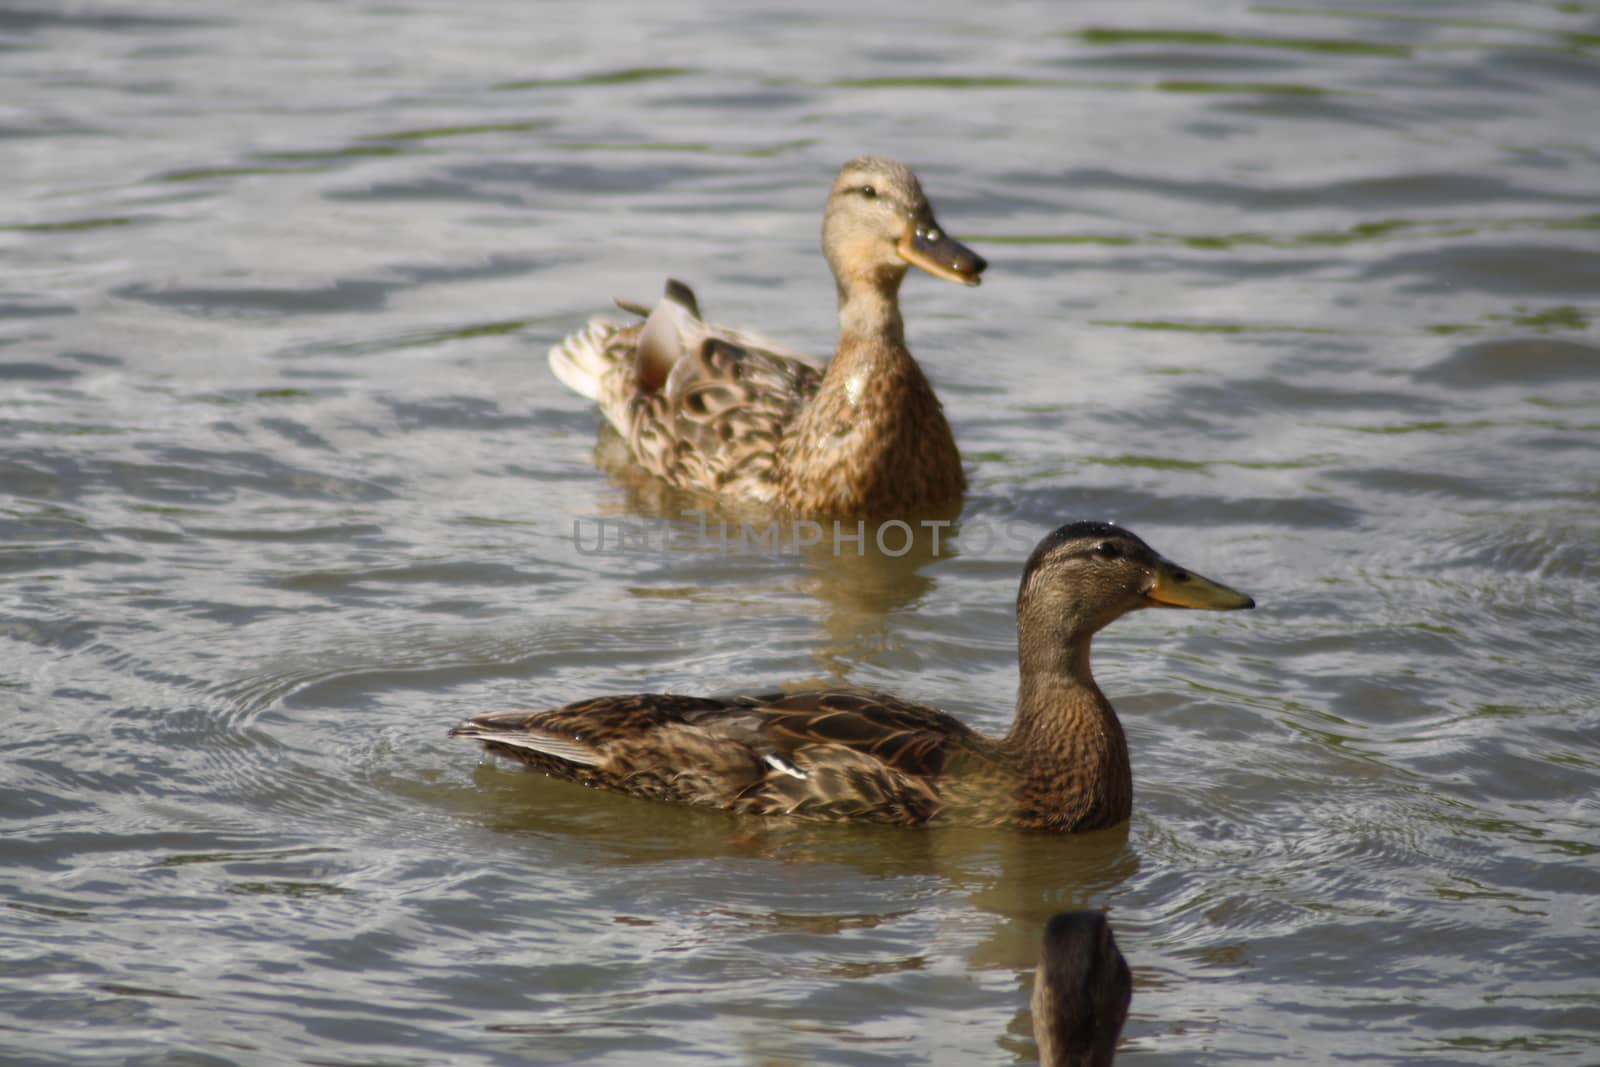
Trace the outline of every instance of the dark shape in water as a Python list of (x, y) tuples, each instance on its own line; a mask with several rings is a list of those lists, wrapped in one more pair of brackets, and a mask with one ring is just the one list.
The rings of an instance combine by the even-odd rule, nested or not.
[(1082, 911), (1054, 915), (1046, 925), (1040, 961), (1036, 969), (1032, 1003), (1033, 1022), (1041, 1067), (1110, 1067), (1133, 993), (1130, 969), (1116, 945), (1109, 921), (1100, 912)]

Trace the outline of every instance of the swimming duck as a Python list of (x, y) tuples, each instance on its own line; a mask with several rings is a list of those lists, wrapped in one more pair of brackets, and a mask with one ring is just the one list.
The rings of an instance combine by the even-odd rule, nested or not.
[(1046, 925), (1040, 962), (1037, 966), (1031, 1005), (1041, 1067), (1110, 1067), (1133, 993), (1130, 970), (1115, 941), (1110, 924), (1100, 912), (1081, 911), (1054, 915)]
[(840, 334), (833, 358), (823, 371), (805, 357), (750, 333), (704, 322), (691, 289), (669, 280), (663, 300), (651, 311), (620, 301), (619, 306), (648, 317), (630, 326), (598, 319), (549, 350), (551, 370), (568, 388), (597, 401), (603, 414), (625, 440), (636, 464), (677, 488), (799, 514), (859, 517), (906, 516), (958, 502), (966, 486), (959, 454), (938, 398), (906, 345), (897, 294), (909, 265), (969, 286), (977, 285), (987, 262), (942, 231), (915, 175), (901, 163), (867, 156), (844, 164), (832, 186), (823, 221), (823, 248), (838, 288)]
[(954, 823), (1059, 831), (1085, 831), (1117, 825), (1131, 814), (1132, 784), (1128, 748), (1120, 722), (1090, 673), (1090, 644), (1094, 633), (1127, 612), (1150, 606), (1228, 610), (1254, 607), (1253, 599), (1169, 562), (1126, 529), (1096, 521), (1063, 525), (1040, 542), (1025, 565), (1017, 602), (1020, 681), (1015, 722), (1004, 738), (981, 735), (943, 711), (886, 694), (839, 689), (712, 698), (661, 694), (598, 697), (556, 709), (498, 711), (470, 719), (450, 730), (546, 774), (645, 798), (719, 807), (746, 813), (899, 824)]

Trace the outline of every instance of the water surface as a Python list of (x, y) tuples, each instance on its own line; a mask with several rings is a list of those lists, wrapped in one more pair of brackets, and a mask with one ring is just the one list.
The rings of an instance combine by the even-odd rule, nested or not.
[[(1007, 1063), (1033, 1059), (1026, 991), (1043, 919), (1063, 907), (1107, 908), (1137, 980), (1124, 1063), (1593, 1063), (1600, 1055), (1596, 571), (1600, 487), (1599, 14), (1592, 4), (1260, 5), (1212, 12), (1181, 4), (819, 5), (775, 15), (696, 5), (196, 5), (133, 1), (0, 12), (0, 433), (0, 713), (8, 729), (0, 771), (0, 1017), (7, 1062), (22, 1064)], [(649, 806), (494, 767), (443, 732), (474, 711), (617, 691), (841, 683), (895, 689), (1001, 731), (1015, 690), (1013, 599), (1021, 561), (1039, 535), (1075, 518), (1115, 518), (1185, 564), (1256, 595), (1253, 614), (1141, 613), (1096, 641), (1097, 669), (1130, 734), (1138, 799), (1127, 828), (1069, 839), (991, 832), (795, 826)], [(993, 263), (979, 290), (913, 276), (903, 291), (910, 340), (945, 401), (972, 476), (966, 508), (939, 553), (799, 553), (722, 544), (596, 469), (597, 415), (547, 374), (543, 350), (618, 295), (649, 301), (669, 273), (694, 284), (708, 313), (825, 355), (833, 337), (833, 291), (816, 245), (821, 201), (838, 163), (868, 150), (915, 165), (945, 224)], [(601, 520), (635, 537), (627, 550), (594, 551)]]

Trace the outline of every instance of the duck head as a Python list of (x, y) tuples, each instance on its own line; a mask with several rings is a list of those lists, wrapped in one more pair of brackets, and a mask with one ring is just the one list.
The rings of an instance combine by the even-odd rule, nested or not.
[(1253, 598), (1200, 575), (1159, 555), (1131, 531), (1104, 522), (1076, 522), (1058, 528), (1039, 543), (1025, 566), (1018, 599), (1019, 637), (1025, 657), (1031, 652), (1047, 660), (1072, 647), (1087, 644), (1088, 638), (1123, 614), (1148, 607), (1200, 609), (1220, 611), (1254, 608)]
[(974, 287), (988, 264), (982, 257), (949, 236), (938, 224), (916, 176), (904, 164), (877, 157), (863, 157), (844, 164), (835, 181), (824, 213), (823, 248), (842, 291), (864, 282), (893, 292), (909, 266), (914, 265), (935, 276)]

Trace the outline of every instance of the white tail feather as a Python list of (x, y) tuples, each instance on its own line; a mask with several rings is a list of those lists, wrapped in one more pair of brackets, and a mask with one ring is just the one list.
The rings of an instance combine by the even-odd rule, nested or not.
[(592, 748), (574, 739), (524, 730), (509, 729), (504, 731), (481, 729), (460, 735), (481, 741), (497, 743), (509, 747), (523, 749), (552, 756), (578, 765), (595, 766), (600, 763), (600, 754)]
[(618, 328), (616, 324), (595, 318), (583, 329), (569, 336), (549, 350), (548, 359), (552, 372), (569, 389), (590, 399), (598, 399), (601, 379), (610, 365), (606, 343)]

